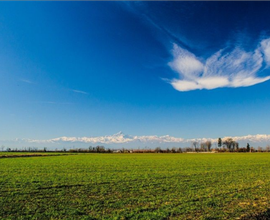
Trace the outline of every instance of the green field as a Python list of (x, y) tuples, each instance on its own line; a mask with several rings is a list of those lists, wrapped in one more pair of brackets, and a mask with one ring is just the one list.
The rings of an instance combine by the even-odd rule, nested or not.
[(253, 219), (264, 218), (268, 220), (270, 203), (270, 153), (229, 153), (227, 154), (83, 154), (64, 156), (13, 158), (0, 158), (0, 219), (6, 219), (242, 219)]
[(12, 157), (19, 157), (36, 156), (55, 156), (70, 155), (75, 153), (54, 152), (0, 152), (0, 160), (1, 158)]

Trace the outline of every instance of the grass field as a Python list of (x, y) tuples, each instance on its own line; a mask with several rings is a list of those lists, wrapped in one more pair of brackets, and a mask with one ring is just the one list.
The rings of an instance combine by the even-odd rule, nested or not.
[[(82, 154), (66, 156), (48, 157), (4, 158), (0, 159), (0, 219), (6, 219), (238, 219), (251, 219), (269, 215), (270, 199), (270, 153), (229, 153), (227, 154)], [(258, 217), (252, 217), (254, 212)]]

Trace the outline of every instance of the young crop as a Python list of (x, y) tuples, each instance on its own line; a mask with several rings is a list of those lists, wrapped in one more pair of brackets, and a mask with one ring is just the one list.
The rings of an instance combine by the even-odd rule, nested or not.
[(0, 219), (118, 219), (224, 219), (247, 218), (256, 216), (269, 216), (270, 180), (270, 154), (266, 153), (246, 154), (248, 153), (228, 154), (151, 154), (81, 154), (69, 156), (47, 157), (22, 157), (0, 159)]

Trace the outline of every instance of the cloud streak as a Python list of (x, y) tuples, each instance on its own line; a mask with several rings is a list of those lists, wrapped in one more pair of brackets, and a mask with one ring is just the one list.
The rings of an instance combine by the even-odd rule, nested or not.
[(260, 83), (264, 82), (270, 79), (270, 76), (260, 77), (257, 75), (270, 67), (270, 38), (261, 41), (255, 50), (251, 52), (247, 52), (239, 47), (235, 47), (231, 52), (225, 49), (220, 50), (205, 60), (195, 56), (196, 55), (174, 43), (172, 52), (174, 59), (168, 63), (169, 67), (177, 73), (179, 77), (171, 80), (169, 82), (177, 91), (185, 91), (207, 89), (213, 89), (225, 87), (230, 87), (234, 88), (251, 86)]
[(88, 95), (90, 93), (84, 92), (86, 91), (76, 90), (71, 90), (72, 92), (76, 93), (85, 94), (83, 95)]
[(66, 105), (70, 105), (75, 103), (67, 102), (61, 102), (47, 101), (39, 101), (37, 102), (30, 102), (28, 103), (35, 104), (53, 104)]
[(27, 79), (18, 79), (21, 81), (25, 83), (32, 84), (33, 84), (35, 83)]

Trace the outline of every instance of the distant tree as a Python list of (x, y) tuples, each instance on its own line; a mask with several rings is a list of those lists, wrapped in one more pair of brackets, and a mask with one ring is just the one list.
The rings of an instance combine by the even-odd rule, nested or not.
[(270, 152), (270, 145), (267, 145), (266, 148), (266, 152)]
[(43, 150), (45, 153), (47, 150), (47, 148), (45, 146)]
[(210, 151), (211, 150), (212, 142), (209, 140), (205, 142), (206, 148), (207, 146), (207, 151)]
[(179, 147), (177, 151), (178, 153), (182, 153), (182, 148)]
[(247, 143), (247, 148), (246, 146), (247, 152), (250, 152), (251, 149), (249, 143)]
[(199, 144), (197, 141), (194, 141), (192, 144), (195, 150), (196, 152), (197, 150), (197, 148)]
[(93, 151), (93, 147), (91, 146), (90, 145), (88, 149), (90, 153), (91, 152)]
[(161, 152), (161, 148), (160, 147), (156, 147), (155, 150), (156, 153), (160, 153)]
[(187, 147), (183, 149), (185, 153), (186, 152), (193, 152), (194, 150), (194, 149), (190, 147)]
[(218, 147), (220, 148), (222, 145), (222, 139), (220, 138), (218, 138)]
[(106, 151), (105, 150), (104, 146), (98, 146), (97, 145), (96, 150), (98, 153), (102, 153)]
[(233, 146), (235, 142), (234, 142), (232, 138), (228, 138), (222, 143), (225, 145), (229, 151), (232, 151)]
[(237, 142), (235, 142), (235, 148), (237, 152), (239, 149), (239, 143)]
[(200, 145), (200, 147), (202, 151), (206, 151), (207, 149), (206, 143), (204, 142), (203, 141)]

